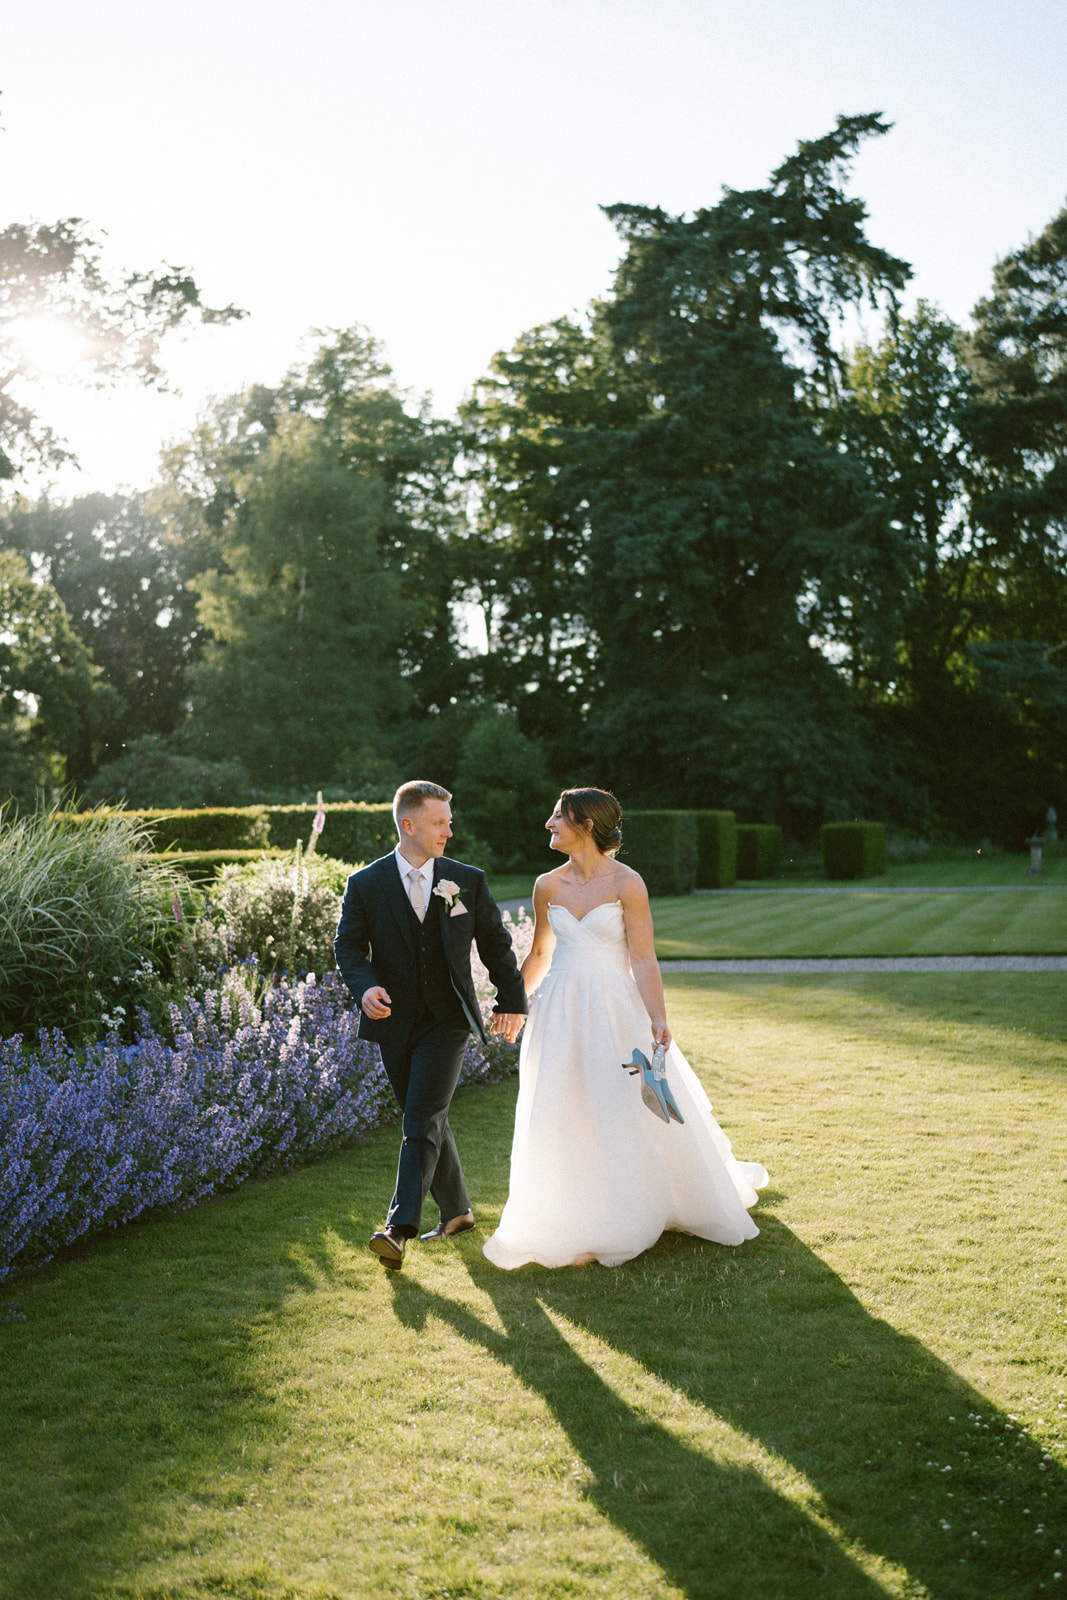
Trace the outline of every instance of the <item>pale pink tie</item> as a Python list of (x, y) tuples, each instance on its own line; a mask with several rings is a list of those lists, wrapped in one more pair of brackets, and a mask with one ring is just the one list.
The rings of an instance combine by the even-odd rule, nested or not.
[(410, 899), (412, 907), (420, 923), (424, 921), (427, 907), (423, 881), (421, 873), (413, 868), (408, 874), (410, 889)]

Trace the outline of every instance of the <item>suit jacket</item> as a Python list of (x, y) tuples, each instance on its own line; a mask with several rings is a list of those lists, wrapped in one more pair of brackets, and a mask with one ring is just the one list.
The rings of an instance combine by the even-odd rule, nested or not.
[[(370, 987), (381, 986), (391, 995), (391, 1016), (373, 1020), (360, 1013), (359, 1037), (381, 1042), (405, 1036), (419, 1013), (420, 1000), (409, 902), (392, 852), (349, 876), (334, 944), (336, 962), (341, 975), (358, 1002)], [(459, 885), (463, 912), (451, 916), (446, 899), (432, 893), (427, 915), (440, 917), (443, 946), (453, 986), (471, 1029), (484, 1039), (485, 1033), (471, 975), (471, 948), (473, 942), (497, 992), (496, 1012), (523, 1015), (527, 1009), (525, 992), (508, 933), (481, 870), (444, 857), (434, 863), (433, 885), (446, 878)]]

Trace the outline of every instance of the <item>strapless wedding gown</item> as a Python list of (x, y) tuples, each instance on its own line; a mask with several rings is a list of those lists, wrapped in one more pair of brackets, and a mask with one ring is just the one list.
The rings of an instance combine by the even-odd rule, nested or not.
[(618, 1265), (652, 1246), (665, 1229), (675, 1229), (730, 1246), (755, 1237), (759, 1231), (747, 1213), (769, 1176), (761, 1166), (736, 1160), (699, 1081), (675, 1044), (666, 1055), (667, 1078), (685, 1122), (664, 1124), (642, 1103), (640, 1078), (622, 1069), (637, 1047), (652, 1057), (651, 1024), (630, 969), (622, 906), (618, 901), (598, 906), (579, 921), (563, 905), (551, 904), (547, 913), (557, 940), (550, 969), (533, 999), (523, 1038), (509, 1193), (499, 1226), (484, 1245), (484, 1253), (492, 1263), (507, 1270), (531, 1262), (558, 1268), (589, 1254), (605, 1265)]

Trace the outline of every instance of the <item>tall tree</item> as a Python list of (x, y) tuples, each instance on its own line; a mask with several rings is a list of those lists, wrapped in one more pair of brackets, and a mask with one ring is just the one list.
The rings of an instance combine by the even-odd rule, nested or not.
[[(894, 317), (876, 345), (859, 344), (846, 362), (844, 389), (827, 419), (826, 435), (863, 463), (869, 482), (891, 514), (902, 560), (896, 594), (856, 595), (845, 628), (853, 684), (878, 691), (888, 682), (918, 679), (929, 673), (940, 679), (950, 658), (960, 658), (973, 625), (974, 590), (983, 564), (980, 537), (972, 519), (970, 498), (977, 481), (978, 465), (960, 437), (960, 416), (974, 390), (960, 354), (961, 331), (932, 306), (921, 301), (913, 317)], [(893, 643), (891, 655), (869, 653), (872, 626), (865, 613), (873, 601), (879, 609), (889, 606), (885, 636)]]
[(856, 351), (834, 425), (843, 444), (865, 462), (872, 481), (893, 512), (906, 556), (906, 575), (895, 610), (897, 647), (891, 663), (865, 663), (859, 690), (880, 731), (902, 745), (902, 757), (929, 794), (940, 821), (958, 833), (984, 833), (1014, 846), (1035, 827), (1050, 800), (1066, 800), (1064, 745), (1067, 734), (1067, 660), (1058, 653), (1067, 636), (1066, 391), (1063, 378), (1067, 303), (1063, 250), (1067, 232), (1060, 218), (1042, 236), (995, 267), (993, 296), (976, 307), (974, 334), (966, 335), (928, 305), (891, 326), (877, 345)]
[(1067, 643), (1067, 207), (1033, 240), (995, 265), (992, 294), (975, 306), (973, 331), (964, 351), (977, 391), (963, 418), (964, 431), (990, 467), (989, 480), (975, 507), (997, 561), (1012, 568), (1013, 612), (1025, 637), (1043, 637), (1050, 646)]
[[(63, 601), (71, 626), (101, 670), (103, 680), (116, 692), (114, 722), (99, 742), (98, 756), (113, 760), (128, 742), (153, 734), (166, 736), (184, 720), (188, 669), (199, 652), (202, 630), (196, 618), (196, 601), (187, 584), (192, 571), (182, 565), (182, 552), (162, 539), (159, 527), (144, 515), (144, 497), (93, 494), (61, 506), (44, 500), (35, 505), (20, 499), (0, 516), (0, 542), (26, 553), (38, 578), (50, 584)], [(89, 771), (87, 751), (79, 760), (79, 777)]]
[(53, 587), (34, 578), (24, 558), (15, 551), (0, 550), (0, 801), (12, 796), (22, 803), (31, 804), (36, 791), (49, 791), (83, 775), (77, 764), (95, 730), (106, 725), (113, 713), (113, 694), (104, 687), (87, 651), (72, 629), (62, 602)]
[(191, 745), (204, 756), (237, 756), (258, 782), (275, 786), (351, 779), (354, 760), (364, 747), (375, 747), (422, 698), (428, 709), (446, 691), (452, 624), (447, 550), (452, 520), (454, 433), (406, 408), (374, 343), (358, 329), (333, 335), (276, 389), (260, 387), (222, 406), (191, 440), (168, 456), (164, 485), (151, 502), (171, 541), (198, 570), (192, 582), (208, 642), (192, 677)]
[[(649, 207), (607, 207), (627, 246), (611, 300), (593, 308), (588, 334), (528, 344), (495, 368), (495, 387), (481, 392), (486, 503), (510, 513), (504, 543), (535, 567), (525, 547), (567, 531), (565, 592), (571, 608), (554, 618), (557, 641), (572, 636), (596, 668), (579, 695), (590, 716), (585, 748), (600, 774), (632, 796), (681, 802), (695, 794), (798, 826), (804, 813), (847, 811), (858, 802), (868, 764), (843, 679), (826, 654), (856, 627), (852, 591), (877, 592), (896, 583), (897, 541), (858, 467), (823, 434), (824, 413), (840, 382), (834, 327), (847, 304), (893, 294), (909, 276), (906, 265), (870, 243), (864, 231), (865, 207), (842, 187), (860, 140), (887, 130), (874, 115), (841, 119), (830, 135), (801, 145), (760, 190), (725, 193), (719, 204), (685, 219)], [(867, 627), (880, 630), (880, 607), (870, 606)]]
[(590, 534), (587, 502), (566, 471), (575, 440), (588, 429), (632, 426), (645, 409), (645, 397), (616, 364), (605, 326), (595, 313), (586, 326), (566, 318), (524, 334), (510, 352), (498, 354), (463, 412), (472, 480), (477, 489), (472, 534), (457, 545), (457, 565), (467, 593), (483, 610), (490, 651), (468, 663), (468, 692), (517, 709), (523, 732), (543, 745), (558, 772), (577, 774), (582, 731), (601, 694), (600, 642), (589, 622), (585, 589)]

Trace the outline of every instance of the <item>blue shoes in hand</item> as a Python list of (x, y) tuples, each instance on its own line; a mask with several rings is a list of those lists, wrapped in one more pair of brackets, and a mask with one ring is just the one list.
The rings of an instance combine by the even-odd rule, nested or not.
[(655, 1048), (651, 1063), (640, 1049), (634, 1048), (632, 1061), (622, 1064), (624, 1069), (636, 1076), (639, 1071), (642, 1075), (641, 1096), (647, 1108), (663, 1122), (669, 1123), (672, 1118), (680, 1124), (684, 1122), (666, 1077), (664, 1046), (660, 1045)]

